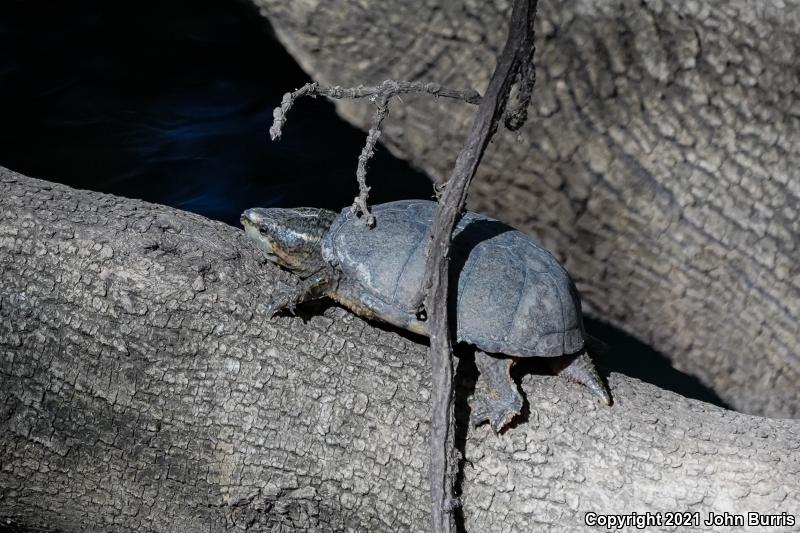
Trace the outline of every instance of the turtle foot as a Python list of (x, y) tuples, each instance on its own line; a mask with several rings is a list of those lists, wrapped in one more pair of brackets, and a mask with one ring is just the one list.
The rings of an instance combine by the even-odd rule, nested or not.
[(292, 314), (295, 314), (295, 306), (314, 299), (324, 296), (331, 283), (335, 278), (330, 269), (325, 269), (310, 277), (302, 280), (296, 286), (290, 287), (283, 287), (274, 291), (266, 309), (269, 317), (272, 317), (280, 311), (287, 308)]
[(523, 401), (510, 374), (510, 369), (513, 363), (511, 359), (493, 357), (483, 352), (477, 351), (475, 359), (480, 374), (475, 394), (469, 401), (471, 411), (470, 420), (474, 427), (488, 421), (495, 433), (499, 433), (522, 409)]
[(552, 363), (554, 371), (560, 376), (583, 385), (589, 389), (597, 398), (607, 405), (612, 405), (612, 399), (609, 391), (600, 377), (589, 355), (584, 351), (575, 356), (560, 358)]
[(522, 400), (517, 392), (517, 398), (511, 400), (510, 402), (499, 399), (490, 399), (485, 396), (474, 396), (469, 402), (471, 410), (470, 421), (474, 427), (488, 421), (495, 433), (499, 433), (515, 416), (519, 414), (522, 406)]
[(283, 288), (273, 293), (269, 303), (267, 305), (266, 312), (269, 317), (273, 317), (282, 310), (287, 309), (293, 314), (295, 314), (295, 304), (302, 303), (303, 292), (296, 289), (289, 289)]

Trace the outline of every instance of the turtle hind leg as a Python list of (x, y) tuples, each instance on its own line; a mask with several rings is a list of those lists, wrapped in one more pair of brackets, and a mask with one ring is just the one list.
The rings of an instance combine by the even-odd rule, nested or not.
[(586, 351), (584, 351), (572, 356), (560, 357), (551, 361), (551, 367), (555, 373), (562, 377), (581, 384), (586, 387), (605, 404), (610, 406), (613, 402), (609, 391), (599, 375), (594, 364)]
[(521, 411), (523, 400), (510, 374), (510, 369), (513, 363), (512, 359), (494, 357), (476, 349), (475, 358), (476, 365), (480, 373), (475, 392), (469, 401), (471, 412), (470, 420), (474, 427), (488, 420), (494, 432), (498, 433)]

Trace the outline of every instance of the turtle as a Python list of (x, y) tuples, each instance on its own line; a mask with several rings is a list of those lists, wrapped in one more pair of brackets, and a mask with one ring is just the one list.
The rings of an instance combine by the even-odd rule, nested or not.
[[(585, 385), (601, 402), (611, 406), (611, 397), (588, 353), (579, 295), (570, 276), (552, 254), (532, 238), (497, 220), (472, 212), (465, 212), (454, 230), (449, 266), (451, 295), (448, 307), (456, 340), (475, 346), (475, 362), (480, 374), (470, 403), (470, 420), (475, 426), (487, 421), (498, 434), (521, 411), (523, 400), (509, 370), (518, 358), (545, 357), (554, 373)], [(299, 277), (299, 284), (274, 291), (267, 310), (270, 317), (286, 308), (293, 312), (297, 304), (326, 296), (362, 317), (377, 320), (427, 337), (428, 327), (425, 317), (412, 311), (412, 299), (423, 278), (427, 246), (437, 204), (427, 200), (401, 200), (373, 206), (372, 211), (377, 224), (371, 229), (348, 206), (339, 213), (321, 208), (248, 208), (240, 218), (245, 231), (266, 253), (268, 259)]]

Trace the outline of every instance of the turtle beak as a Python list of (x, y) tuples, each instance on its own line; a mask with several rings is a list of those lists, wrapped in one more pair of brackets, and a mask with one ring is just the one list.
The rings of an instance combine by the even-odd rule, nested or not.
[(274, 255), (274, 249), (272, 244), (266, 233), (267, 232), (261, 229), (266, 227), (264, 218), (257, 208), (253, 208), (245, 211), (240, 218), (240, 222), (244, 228), (246, 235), (251, 239), (255, 241), (270, 255)]
[(264, 210), (257, 208), (252, 208), (243, 212), (240, 218), (240, 222), (247, 232), (248, 228), (250, 228), (260, 233), (266, 234), (267, 225), (266, 222), (266, 218), (262, 212)]
[(263, 216), (259, 212), (258, 208), (251, 208), (243, 212), (240, 218), (240, 223), (244, 226), (248, 224), (258, 226), (258, 222), (263, 221)]

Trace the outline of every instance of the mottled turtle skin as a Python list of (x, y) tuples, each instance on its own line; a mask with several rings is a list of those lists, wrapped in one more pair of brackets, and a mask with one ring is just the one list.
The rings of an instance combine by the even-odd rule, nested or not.
[[(452, 287), (458, 287), (450, 304), (457, 339), (476, 346), (476, 362), (483, 382), (470, 402), (474, 424), (488, 420), (498, 432), (522, 409), (522, 399), (510, 377), (511, 357), (551, 357), (551, 367), (561, 375), (584, 384), (604, 402), (610, 404), (610, 397), (585, 350), (585, 336), (578, 293), (567, 272), (548, 251), (524, 234), (494, 219), (470, 212), (464, 215), (454, 231), (450, 265)], [(313, 208), (279, 209), (249, 209), (241, 218), (247, 234), (262, 246), (270, 259), (302, 278), (297, 288), (276, 292), (270, 309), (272, 313), (310, 299), (327, 296), (365, 317), (379, 320), (427, 336), (427, 323), (411, 311), (414, 292), (421, 285), (424, 272), (426, 245), (436, 209), (434, 201), (406, 200), (374, 206), (372, 210), (378, 224), (371, 229), (347, 207), (340, 214)]]

